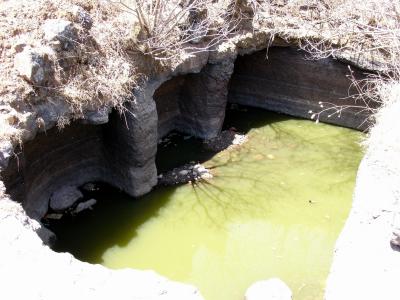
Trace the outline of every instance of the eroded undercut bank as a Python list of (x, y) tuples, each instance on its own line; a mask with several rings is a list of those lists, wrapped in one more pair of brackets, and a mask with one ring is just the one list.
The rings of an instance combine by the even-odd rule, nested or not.
[[(257, 107), (297, 117), (309, 119), (313, 113), (324, 111), (319, 117), (320, 121), (364, 131), (369, 125), (368, 118), (370, 114), (364, 110), (363, 103), (352, 98), (357, 92), (350, 79), (350, 75), (359, 80), (367, 76), (360, 69), (330, 58), (315, 61), (308, 60), (305, 53), (294, 48), (288, 47), (272, 47), (267, 50), (263, 50), (249, 55), (239, 56), (235, 63), (235, 69), (230, 82), (228, 102)], [(360, 108), (349, 108), (355, 106)], [(330, 107), (333, 109), (325, 110)]]
[[(123, 268), (152, 269), (170, 278), (198, 286), (206, 299), (241, 300), (246, 288), (254, 281), (277, 275), (292, 288), (296, 299), (322, 299), (323, 281), (326, 277), (334, 241), (347, 214), (351, 199), (351, 194), (355, 173), (361, 154), (360, 148), (356, 142), (361, 133), (352, 130), (324, 124), (316, 125), (312, 122), (273, 113), (260, 109), (237, 105), (228, 105), (223, 130), (246, 134), (246, 139), (241, 145), (233, 145), (220, 152), (208, 148), (209, 144), (190, 135), (173, 132), (164, 137), (158, 145), (157, 164), (160, 185), (145, 196), (133, 199), (125, 194), (100, 189), (92, 198), (99, 200), (92, 210), (78, 215), (64, 217), (51, 228), (59, 238), (54, 250), (62, 252), (69, 252), (82, 261), (102, 264), (110, 268)], [(202, 164), (213, 175), (197, 179), (193, 178), (191, 164)], [(211, 274), (205, 270), (215, 270)], [(229, 283), (223, 281), (229, 277)]]
[[(351, 97), (351, 82), (347, 77), (349, 70), (346, 64), (330, 59), (311, 61), (305, 59), (304, 53), (290, 47), (273, 47), (268, 50), (261, 50), (236, 56), (232, 55), (225, 59), (202, 60), (170, 74), (160, 74), (150, 78), (142, 84), (141, 88), (134, 91), (135, 101), (126, 103), (123, 112), (112, 111), (102, 122), (75, 121), (60, 131), (54, 128), (41, 133), (18, 149), (14, 149), (15, 155), (1, 175), (8, 193), (14, 201), (20, 202), (31, 219), (41, 221), (47, 214), (55, 212), (60, 214), (72, 207), (78, 212), (77, 203), (84, 203), (89, 207), (91, 199), (85, 199), (81, 189), (86, 183), (101, 182), (106, 183), (126, 193), (129, 199), (147, 194), (158, 184), (156, 160), (157, 146), (161, 139), (173, 131), (181, 132), (189, 139), (194, 137), (204, 141), (221, 138), (227, 106), (245, 105), (302, 118), (309, 119), (312, 111), (317, 113), (327, 108), (322, 102), (338, 107), (357, 104)], [(339, 115), (333, 110), (319, 115), (320, 121), (361, 130), (367, 129), (368, 113), (346, 108)], [(257, 166), (263, 161), (275, 161), (275, 155), (260, 152), (249, 159)], [(362, 79), (364, 75), (362, 71), (352, 67), (354, 77)], [(212, 193), (233, 194), (211, 185)], [(239, 188), (236, 194), (241, 194), (240, 185), (228, 188)], [(224, 197), (225, 204), (229, 207), (229, 197)], [(207, 186), (192, 184), (193, 189)], [(312, 199), (307, 205), (314, 204)], [(254, 174), (246, 176), (252, 179)], [(95, 272), (88, 268), (88, 273)]]
[(190, 134), (199, 138), (208, 139), (216, 137), (221, 130), (224, 119), (227, 101), (228, 85), (233, 69), (233, 63), (230, 59), (223, 62), (215, 64), (207, 64), (198, 74), (190, 74), (177, 76), (163, 83), (154, 93), (154, 99), (156, 103), (158, 115), (158, 127), (159, 137), (162, 137), (172, 130), (176, 130), (185, 133)]
[(33, 140), (26, 143), (17, 151), (15, 157), (11, 159), (7, 169), (2, 174), (2, 178), (12, 199), (21, 203), (30, 217), (38, 220), (45, 216), (49, 209), (58, 210), (64, 210), (79, 200), (82, 196), (78, 188), (88, 182), (103, 182), (108, 183), (122, 190), (132, 196), (138, 196), (150, 191), (157, 181), (154, 157), (156, 152), (157, 134), (155, 125), (156, 115), (155, 110), (148, 106), (144, 107), (140, 104), (134, 107), (126, 107), (126, 111), (122, 114), (114, 111), (110, 114), (108, 123), (100, 125), (83, 124), (76, 122), (61, 130), (55, 128), (39, 134)]
[[(319, 112), (325, 109), (321, 103), (339, 107), (358, 105), (349, 96), (352, 92), (348, 66), (340, 62), (330, 59), (311, 61), (305, 59), (304, 53), (290, 47), (273, 47), (268, 50), (263, 50), (237, 57), (236, 61), (229, 59), (206, 64), (198, 73), (151, 79), (141, 89), (136, 91), (136, 102), (127, 104), (122, 114), (114, 111), (110, 114), (108, 123), (99, 125), (83, 124), (76, 122), (60, 131), (54, 128), (40, 134), (33, 140), (26, 143), (19, 149), (2, 176), (8, 192), (14, 200), (21, 202), (29, 215), (37, 220), (45, 215), (49, 207), (50, 200), (62, 192), (65, 186), (76, 188), (88, 182), (99, 181), (108, 183), (124, 191), (132, 196), (142, 195), (150, 191), (157, 182), (155, 159), (158, 139), (174, 130), (203, 139), (216, 138), (220, 132), (224, 121), (227, 102), (257, 107), (302, 118), (310, 118), (310, 111)], [(337, 107), (318, 116), (321, 121), (361, 130), (367, 127), (368, 114), (359, 110), (347, 109), (337, 114)], [(360, 79), (365, 75), (359, 70), (352, 67), (353, 76)]]

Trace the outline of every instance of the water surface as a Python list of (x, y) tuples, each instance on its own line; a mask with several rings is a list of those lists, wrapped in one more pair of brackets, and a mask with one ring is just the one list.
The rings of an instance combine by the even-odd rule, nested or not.
[(100, 201), (93, 211), (85, 212), (81, 216), (67, 219), (53, 227), (60, 238), (56, 250), (69, 251), (81, 260), (97, 263), (116, 269), (121, 268), (152, 269), (172, 279), (195, 284), (207, 300), (241, 300), (247, 287), (257, 280), (279, 277), (290, 286), (296, 300), (323, 299), (323, 290), (330, 266), (334, 244), (349, 212), (356, 171), (362, 155), (359, 144), (361, 133), (347, 129), (304, 120), (292, 119), (260, 110), (246, 109), (245, 113), (237, 110), (228, 113), (226, 127), (233, 126), (242, 131), (247, 132), (249, 139), (244, 145), (214, 155), (200, 150), (202, 142), (176, 136), (160, 146), (157, 160), (159, 169), (167, 169), (192, 160), (203, 160), (216, 176), (211, 180), (174, 187), (160, 188), (139, 199), (133, 199), (112, 189), (104, 189), (97, 196)]

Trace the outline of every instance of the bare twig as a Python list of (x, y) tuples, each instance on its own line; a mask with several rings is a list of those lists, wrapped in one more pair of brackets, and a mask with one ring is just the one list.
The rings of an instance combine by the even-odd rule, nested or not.
[(159, 60), (170, 59), (188, 52), (192, 54), (209, 50), (228, 37), (237, 28), (238, 20), (234, 16), (233, 12), (218, 4), (218, 2), (211, 0), (177, 0), (165, 1), (153, 0), (133, 0), (131, 4), (129, 5), (123, 1), (113, 1), (114, 4), (122, 6), (127, 12), (131, 13), (137, 18), (140, 29), (135, 41), (136, 49)]

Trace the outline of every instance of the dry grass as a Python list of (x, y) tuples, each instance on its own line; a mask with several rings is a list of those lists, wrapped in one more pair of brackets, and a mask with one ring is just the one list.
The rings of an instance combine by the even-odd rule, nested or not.
[[(230, 34), (236, 27), (230, 20), (236, 19), (230, 12), (234, 8), (228, 8), (223, 1), (214, 5), (212, 0), (176, 1), (131, 0), (126, 2), (103, 0), (28, 0), (14, 1), (0, 0), (0, 60), (2, 67), (0, 74), (0, 105), (4, 110), (0, 117), (0, 137), (16, 136), (17, 129), (26, 126), (21, 116), (12, 117), (13, 122), (8, 122), (15, 109), (19, 112), (35, 111), (35, 107), (46, 102), (61, 107), (66, 103), (69, 111), (61, 111), (58, 120), (59, 127), (63, 127), (72, 119), (82, 118), (84, 111), (101, 109), (105, 107), (116, 107), (123, 110), (125, 101), (133, 101), (132, 90), (143, 76), (142, 72), (146, 74), (151, 68), (139, 53), (147, 55), (152, 59), (174, 60), (188, 50), (192, 54), (208, 50)], [(71, 21), (79, 34), (72, 49), (54, 50), (49, 56), (54, 75), (46, 86), (32, 84), (19, 77), (14, 61), (16, 54), (26, 47), (37, 49), (52, 48), (43, 38), (43, 24), (50, 19), (62, 19)], [(90, 16), (93, 22), (92, 28), (88, 29), (76, 20), (74, 13), (75, 5), (82, 6)]]
[(232, 1), (196, 0), (172, 0), (168, 1), (154, 0), (131, 0), (129, 1), (114, 1), (113, 3), (121, 9), (131, 14), (133, 18), (137, 20), (136, 26), (132, 29), (134, 37), (133, 44), (136, 50), (157, 60), (170, 60), (176, 57), (182, 56), (183, 52), (193, 54), (210, 50), (214, 46), (227, 39), (237, 28), (239, 20), (235, 14), (235, 5), (230, 5)]
[(339, 106), (322, 102), (320, 112), (313, 112), (310, 116), (318, 121), (320, 115), (339, 116), (346, 109), (356, 110), (360, 112), (367, 111), (374, 114), (378, 111), (379, 104), (383, 104), (386, 98), (383, 92), (388, 91), (387, 86), (393, 86), (393, 82), (400, 82), (400, 2), (389, 0), (293, 0), (261, 1), (251, 0), (257, 3), (257, 15), (259, 19), (260, 27), (268, 27), (277, 35), (292, 42), (297, 42), (301, 48), (307, 51), (310, 59), (319, 59), (329, 57), (338, 57), (368, 69), (374, 69), (376, 73), (361, 81), (354, 79), (350, 68), (348, 75), (354, 93), (348, 95), (349, 105)]
[[(316, 59), (331, 56), (336, 56), (344, 52), (349, 52), (354, 56), (362, 56), (367, 55), (379, 57), (383, 54), (387, 67), (389, 63), (397, 64), (400, 51), (400, 2), (389, 0), (301, 0), (261, 1), (251, 0), (258, 2), (257, 13), (262, 24), (273, 29), (278, 33), (290, 39), (294, 36), (300, 37), (298, 41), (303, 48), (313, 54)], [(297, 34), (291, 35), (295, 30)]]
[[(293, 42), (309, 52), (311, 58), (316, 59), (330, 56), (347, 58), (358, 63), (366, 62), (379, 71), (377, 76), (364, 82), (352, 81), (358, 90), (358, 95), (348, 95), (358, 99), (362, 109), (368, 108), (368, 100), (382, 93), (380, 87), (389, 82), (400, 81), (400, 2), (390, 0), (204, 0), (179, 1), (141, 0), (112, 1), (108, 0), (28, 0), (14, 1), (0, 0), (0, 60), (2, 68), (0, 75), (0, 109), (5, 111), (0, 116), (0, 137), (15, 135), (25, 122), (23, 112), (34, 111), (34, 107), (43, 103), (67, 103), (69, 109), (68, 114), (59, 116), (59, 125), (67, 124), (71, 118), (83, 118), (83, 111), (100, 109), (104, 107), (118, 107), (122, 109), (124, 101), (133, 100), (131, 91), (142, 75), (144, 65), (153, 63), (154, 59), (163, 60), (166, 65), (184, 53), (214, 50), (218, 44), (240, 31), (266, 31)], [(57, 18), (73, 21), (78, 31), (78, 37), (72, 50), (55, 52), (50, 58), (55, 72), (54, 81), (47, 86), (35, 86), (20, 78), (14, 66), (17, 45), (24, 44), (39, 48), (45, 46), (41, 26), (46, 20)], [(89, 13), (93, 21), (93, 26), (89, 31), (73, 18), (74, 5), (80, 5)], [(138, 51), (152, 59), (147, 63), (142, 57), (137, 61)]]
[[(137, 74), (134, 60), (127, 53), (125, 48), (130, 37), (130, 28), (132, 28), (132, 19), (107, 1), (92, 1), (38, 0), (7, 1), (2, 0), (0, 7), (0, 60), (3, 68), (0, 74), (0, 105), (21, 106), (30, 107), (45, 101), (56, 103), (63, 102), (68, 103), (73, 118), (80, 118), (85, 109), (98, 108), (103, 106), (122, 107), (123, 103), (132, 97), (131, 91), (137, 79)], [(55, 81), (47, 86), (35, 86), (20, 78), (14, 66), (14, 58), (17, 51), (16, 46), (25, 44), (35, 48), (46, 46), (43, 37), (42, 25), (46, 20), (58, 18), (65, 19), (73, 22), (78, 31), (78, 37), (72, 50), (57, 51), (50, 57), (55, 74)], [(87, 9), (93, 21), (93, 27), (88, 31), (75, 21), (72, 13), (75, 3)]]

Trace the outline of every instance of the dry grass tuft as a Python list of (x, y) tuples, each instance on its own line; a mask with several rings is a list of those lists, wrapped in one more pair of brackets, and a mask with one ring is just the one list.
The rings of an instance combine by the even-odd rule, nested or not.
[(301, 0), (261, 1), (251, 0), (258, 3), (257, 14), (264, 27), (269, 27), (279, 34), (291, 39), (296, 35), (301, 46), (312, 54), (314, 58), (322, 58), (330, 56), (338, 56), (348, 52), (354, 57), (365, 56), (371, 58), (384, 57), (386, 67), (398, 64), (400, 49), (400, 2), (389, 0)]
[[(67, 102), (73, 118), (80, 118), (85, 109), (97, 109), (102, 106), (121, 107), (123, 103), (132, 97), (131, 91), (137, 79), (137, 74), (134, 61), (127, 53), (124, 42), (129, 39), (132, 26), (132, 19), (126, 14), (107, 1), (98, 1), (34, 0), (8, 1), (2, 0), (0, 7), (0, 60), (3, 68), (0, 74), (0, 105), (25, 106), (31, 107), (44, 101), (56, 103)], [(20, 47), (30, 47), (37, 49), (50, 46), (43, 38), (43, 30), (41, 26), (49, 19), (64, 19), (72, 22), (78, 33), (76, 40), (72, 41), (72, 49), (58, 49), (51, 52), (50, 58), (54, 75), (54, 80), (46, 86), (36, 86), (19, 77), (14, 65), (14, 58)], [(74, 18), (75, 4), (85, 8), (93, 23), (92, 29), (88, 29)]]
[[(123, 109), (123, 103), (128, 100), (133, 101), (131, 92), (141, 78), (140, 72), (146, 73), (147, 61), (137, 53), (146, 54), (151, 65), (156, 59), (166, 65), (172, 65), (172, 60), (178, 60), (186, 54), (213, 50), (220, 43), (238, 32), (262, 31), (274, 34), (291, 42), (298, 42), (301, 47), (310, 53), (310, 58), (340, 57), (378, 71), (377, 76), (365, 82), (353, 82), (359, 94), (348, 96), (356, 97), (364, 108), (377, 109), (368, 105), (370, 98), (381, 94), (380, 87), (387, 83), (400, 80), (400, 2), (390, 0), (195, 0), (130, 0), (122, 1), (100, 0), (28, 0), (14, 1), (0, 0), (0, 60), (2, 67), (0, 74), (0, 107), (11, 107), (19, 112), (35, 111), (35, 107), (44, 103), (67, 104), (68, 110), (59, 114), (59, 124), (60, 128), (74, 118), (82, 118), (85, 111), (113, 107)], [(36, 49), (47, 49), (53, 47), (49, 57), (54, 74), (51, 80), (43, 86), (29, 83), (20, 77), (14, 65), (14, 57), (25, 47)], [(71, 21), (78, 32), (71, 49), (54, 50), (53, 46), (43, 39), (43, 24), (50, 19), (62, 19)], [(6, 116), (0, 118), (5, 125), (0, 129), (0, 137), (10, 134), (12, 128), (22, 128), (23, 117), (10, 118), (10, 109)], [(76, 18), (76, 5), (82, 7), (90, 17), (93, 24), (91, 28)]]
[(130, 14), (137, 21), (132, 29), (133, 35), (132, 44), (134, 49), (157, 60), (171, 60), (181, 56), (183, 52), (192, 54), (207, 51), (227, 39), (234, 32), (238, 29), (242, 16), (240, 9), (235, 3), (241, 1), (221, 0), (223, 1), (207, 0), (171, 0), (167, 1), (155, 0), (131, 0), (127, 1), (113, 1), (114, 5)]
[(308, 52), (310, 59), (318, 59), (330, 57), (340, 58), (367, 69), (375, 70), (376, 74), (361, 81), (356, 80), (349, 69), (349, 76), (354, 94), (348, 94), (349, 105), (338, 106), (328, 103), (321, 103), (321, 111), (311, 114), (316, 121), (321, 114), (325, 114), (329, 116), (340, 115), (342, 111), (348, 109), (377, 113), (379, 106), (384, 104), (387, 98), (384, 93), (389, 93), (388, 87), (400, 81), (400, 2), (389, 0), (289, 0), (264, 1), (250, 0), (257, 3), (257, 13), (260, 23), (259, 27), (269, 27), (275, 34), (288, 40), (298, 42), (300, 47)]

